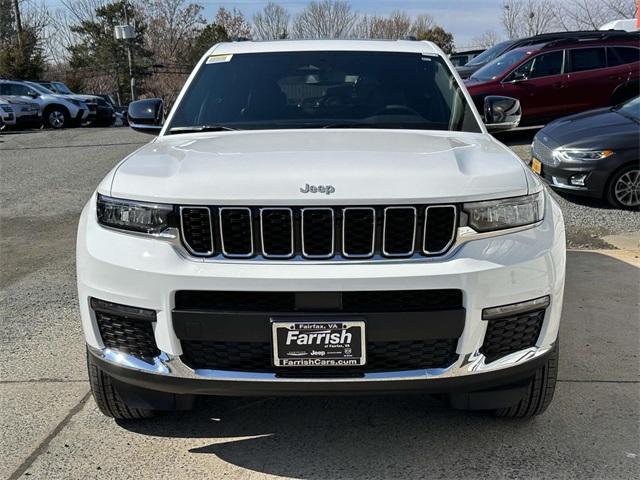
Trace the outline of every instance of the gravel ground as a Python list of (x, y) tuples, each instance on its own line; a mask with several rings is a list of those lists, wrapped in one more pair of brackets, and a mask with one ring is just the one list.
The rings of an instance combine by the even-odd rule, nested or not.
[[(640, 213), (636, 211), (623, 210), (611, 207), (602, 200), (588, 198), (556, 192), (549, 189), (559, 204), (563, 212), (567, 233), (568, 248), (583, 248), (587, 249), (600, 248), (616, 248), (607, 242), (602, 238), (610, 235), (631, 234), (640, 233)], [(530, 147), (535, 131), (530, 130), (511, 134), (503, 134), (499, 138), (524, 160), (528, 162), (531, 156)]]

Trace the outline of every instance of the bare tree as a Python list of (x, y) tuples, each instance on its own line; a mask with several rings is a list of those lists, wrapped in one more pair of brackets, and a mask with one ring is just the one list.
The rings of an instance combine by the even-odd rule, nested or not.
[(279, 5), (270, 1), (262, 10), (254, 15), (253, 20), (253, 28), (254, 38), (262, 40), (269, 40), (284, 39), (288, 37), (289, 31), (290, 15), (286, 9)]
[(179, 63), (184, 52), (188, 50), (198, 32), (207, 24), (201, 13), (203, 8), (200, 4), (191, 3), (187, 4), (185, 0), (152, 0), (145, 2), (144, 16), (147, 23), (146, 38), (147, 48), (152, 51), (155, 63)]
[(590, 0), (567, 0), (556, 5), (555, 14), (554, 16), (558, 26), (565, 30), (586, 30), (597, 29), (604, 24), (613, 20), (625, 18), (636, 18), (638, 10), (638, 3), (634, 0), (601, 0), (597, 2)]
[(246, 38), (251, 38), (251, 27), (246, 20), (242, 12), (235, 8), (228, 10), (224, 7), (220, 7), (214, 19), (214, 23), (224, 28), (231, 39)]
[(556, 24), (556, 18), (557, 4), (550, 0), (507, 0), (503, 3), (502, 14), (502, 23), (508, 38), (514, 38), (537, 35), (543, 33), (553, 30)]
[(355, 27), (355, 35), (359, 38), (398, 39), (404, 38), (408, 36), (412, 25), (410, 17), (404, 12), (399, 10), (395, 10), (387, 17), (375, 16), (377, 15), (369, 16), (367, 15), (363, 16)]
[(523, 2), (516, 0), (506, 0), (502, 7), (502, 24), (508, 38), (511, 39), (515, 38), (519, 35), (521, 26), (520, 26), (523, 7)]
[(347, 38), (351, 36), (353, 29), (358, 17), (357, 13), (352, 10), (350, 4), (343, 0), (312, 0), (297, 16), (293, 25), (293, 30), (295, 37), (308, 39), (315, 38), (327, 39), (328, 38)]
[(45, 34), (45, 50), (47, 57), (52, 64), (57, 65), (61, 65), (68, 61), (69, 57), (69, 48), (78, 43), (78, 35), (72, 30), (72, 26), (76, 25), (84, 21), (95, 20), (96, 16), (96, 10), (108, 3), (107, 0), (60, 0), (61, 8), (47, 12), (48, 18), (48, 23)]
[(414, 18), (410, 31), (410, 35), (416, 38), (420, 38), (426, 36), (428, 32), (432, 30), (436, 25), (436, 24), (432, 16), (428, 14), (420, 14)]
[(501, 40), (499, 35), (495, 31), (491, 30), (487, 30), (480, 35), (476, 37), (472, 40), (472, 44), (477, 47), (486, 49), (494, 46)]

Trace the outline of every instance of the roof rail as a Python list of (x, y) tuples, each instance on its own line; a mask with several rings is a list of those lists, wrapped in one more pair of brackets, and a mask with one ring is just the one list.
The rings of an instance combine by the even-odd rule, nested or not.
[(584, 41), (599, 41), (632, 39), (635, 37), (640, 39), (640, 34), (637, 32), (624, 32), (624, 34), (620, 34), (619, 32), (607, 31), (603, 31), (603, 35), (597, 35), (585, 37), (586, 36), (571, 36), (550, 41), (545, 43), (545, 47), (548, 47), (568, 43), (572, 43)]

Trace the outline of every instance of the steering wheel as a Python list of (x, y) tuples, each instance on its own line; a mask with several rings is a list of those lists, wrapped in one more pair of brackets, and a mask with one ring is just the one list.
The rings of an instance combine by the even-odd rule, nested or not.
[(406, 114), (410, 114), (414, 116), (422, 117), (422, 115), (417, 111), (410, 107), (403, 105), (395, 104), (387, 105), (382, 109), (376, 112), (373, 116), (379, 115), (396, 114), (400, 114), (404, 113)]

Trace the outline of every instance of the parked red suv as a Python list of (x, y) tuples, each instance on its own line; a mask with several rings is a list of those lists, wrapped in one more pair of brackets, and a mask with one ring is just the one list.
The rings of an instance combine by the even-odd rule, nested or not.
[(476, 71), (465, 83), (477, 107), (482, 111), (485, 96), (500, 95), (519, 99), (522, 107), (521, 126), (543, 124), (555, 118), (595, 108), (618, 104), (639, 94), (640, 62), (640, 36), (635, 32), (608, 38), (604, 33), (602, 38), (576, 39), (569, 38), (520, 48), (510, 51)]

